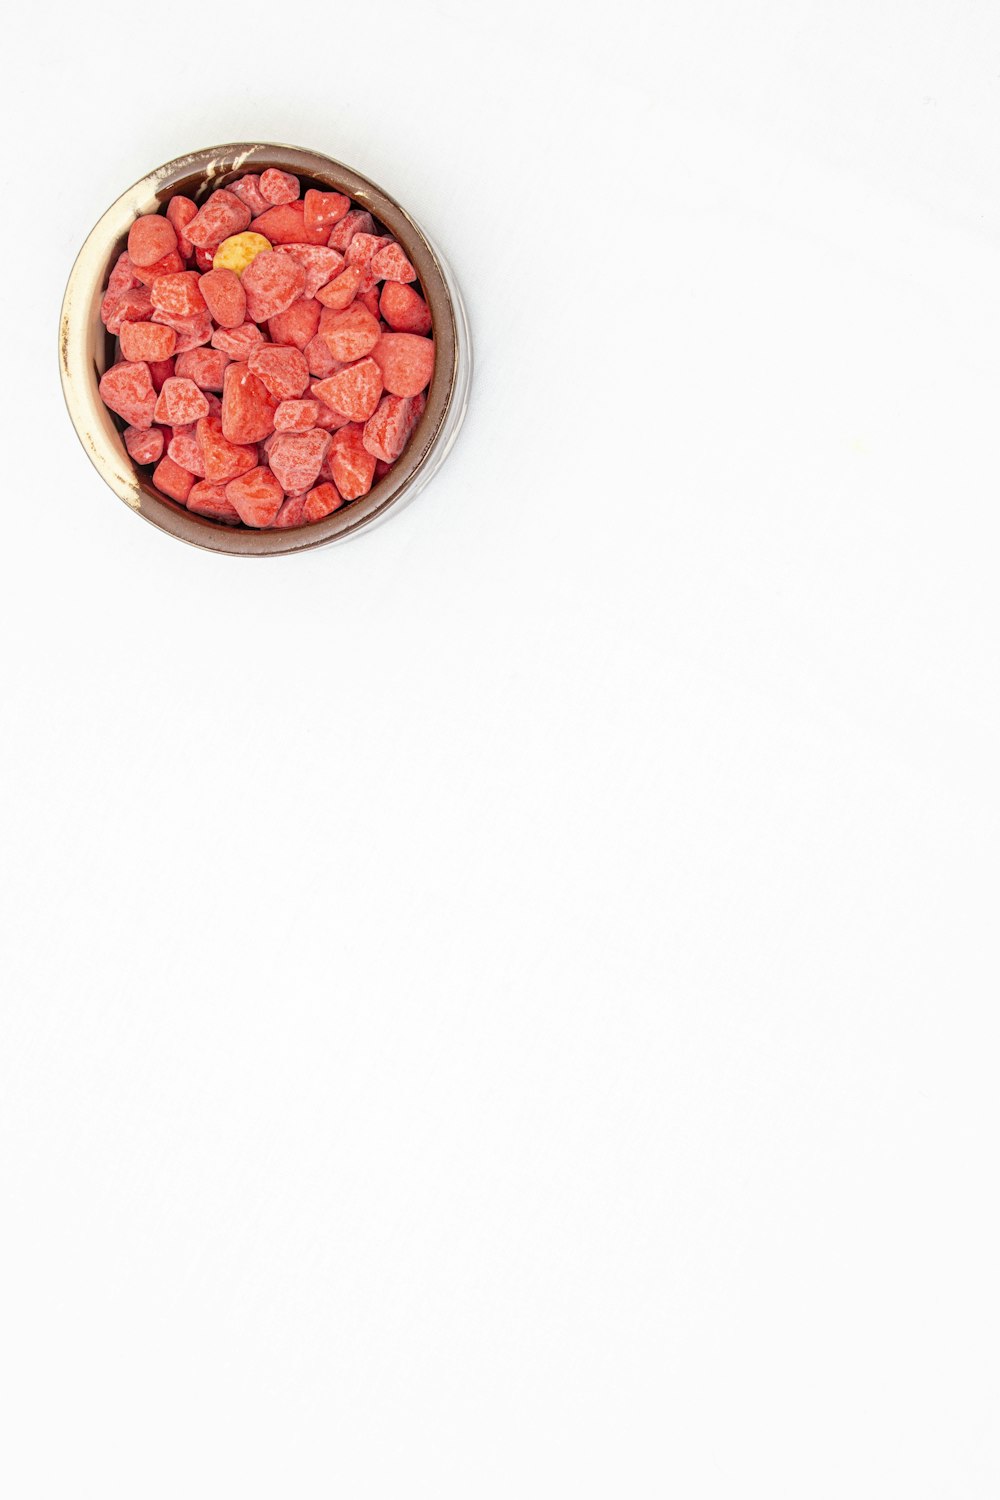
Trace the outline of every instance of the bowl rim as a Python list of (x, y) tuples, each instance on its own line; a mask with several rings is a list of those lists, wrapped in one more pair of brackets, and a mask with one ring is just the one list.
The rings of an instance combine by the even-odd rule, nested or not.
[[(323, 153), (280, 143), (229, 143), (186, 153), (152, 170), (126, 189), (104, 212), (83, 243), (71, 269), (63, 299), (59, 327), (60, 376), (65, 403), (80, 442), (95, 468), (119, 499), (158, 529), (201, 549), (241, 556), (289, 555), (345, 539), (371, 524), (414, 492), (442, 434), (456, 393), (459, 356), (458, 319), (444, 266), (422, 229), (398, 201), (365, 175)], [(138, 214), (153, 211), (179, 192), (199, 200), (236, 177), (274, 166), (347, 194), (359, 206), (369, 211), (399, 242), (414, 266), (431, 314), (436, 363), (424, 412), (401, 457), (366, 495), (311, 525), (274, 531), (221, 525), (187, 510), (153, 489), (150, 472), (134, 465), (124, 446), (117, 420), (100, 399), (98, 385), (112, 341), (100, 322), (99, 309), (109, 272), (124, 246), (129, 227)]]

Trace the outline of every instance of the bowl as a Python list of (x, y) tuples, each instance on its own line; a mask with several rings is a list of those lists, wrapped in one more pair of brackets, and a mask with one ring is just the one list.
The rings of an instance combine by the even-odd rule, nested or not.
[[(60, 316), (59, 356), (62, 385), (68, 411), (86, 453), (111, 490), (138, 515), (174, 537), (209, 550), (247, 556), (264, 556), (298, 552), (344, 539), (382, 519), (413, 498), (437, 470), (455, 442), (467, 405), (472, 363), (468, 324), (461, 296), (449, 267), (409, 213), (389, 194), (358, 172), (322, 154), (287, 145), (237, 143), (193, 152), (160, 166), (129, 188), (107, 209), (84, 242), (70, 273)], [(129, 227), (138, 215), (152, 212), (178, 192), (201, 203), (209, 193), (248, 172), (259, 173), (270, 166), (297, 174), (304, 186), (345, 192), (398, 240), (416, 270), (420, 289), (431, 313), (436, 351), (435, 367), (424, 412), (402, 455), (366, 495), (313, 524), (279, 531), (226, 526), (196, 515), (153, 489), (150, 471), (135, 466), (121, 438), (125, 424), (104, 406), (97, 387), (101, 376), (115, 358), (115, 338), (104, 330), (98, 313), (109, 273), (126, 243)]]

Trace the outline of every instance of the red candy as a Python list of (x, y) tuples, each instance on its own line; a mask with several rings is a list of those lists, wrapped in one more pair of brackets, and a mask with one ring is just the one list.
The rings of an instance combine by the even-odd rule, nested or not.
[(358, 233), (372, 233), (374, 229), (374, 222), (370, 213), (353, 208), (334, 228), (327, 241), (328, 245), (345, 254), (353, 238)]
[(222, 426), (225, 437), (233, 444), (253, 444), (265, 438), (274, 430), (274, 411), (278, 402), (261, 380), (244, 363), (229, 364), (225, 372), (222, 405)]
[(174, 428), (167, 450), (168, 456), (181, 467), (197, 477), (205, 477), (205, 466), (201, 448), (197, 440), (195, 425)]
[(188, 223), (186, 234), (191, 243), (199, 249), (216, 248), (223, 240), (246, 229), (250, 223), (251, 211), (238, 197), (223, 188), (211, 194), (194, 218)]
[(177, 248), (181, 256), (186, 259), (191, 257), (194, 247), (184, 232), (187, 226), (198, 212), (197, 205), (190, 199), (182, 195), (176, 195), (167, 203), (166, 216), (173, 226), (177, 237)]
[(157, 400), (154, 414), (156, 421), (173, 426), (181, 426), (191, 424), (208, 414), (209, 408), (205, 395), (189, 378), (173, 377), (165, 381)]
[(284, 491), (276, 475), (270, 468), (262, 466), (254, 468), (243, 475), (228, 482), (225, 489), (226, 497), (236, 510), (244, 524), (258, 528), (271, 526), (284, 500)]
[(159, 361), (169, 358), (175, 350), (177, 339), (176, 331), (155, 322), (123, 322), (119, 335), (120, 346), (125, 359), (131, 361)]
[(152, 382), (148, 365), (143, 362), (126, 362), (114, 366), (105, 372), (99, 383), (99, 392), (105, 404), (132, 426), (144, 430), (151, 427), (157, 398)]
[(265, 321), (288, 308), (302, 293), (306, 278), (305, 269), (287, 254), (274, 251), (264, 251), (254, 258), (243, 273), (242, 284), (246, 297), (248, 318), (257, 322)]
[(175, 373), (179, 376), (190, 378), (201, 390), (221, 392), (223, 388), (223, 379), (224, 371), (229, 362), (229, 355), (223, 351), (211, 348), (198, 347), (181, 353), (175, 361)]
[(377, 459), (390, 464), (399, 457), (414, 428), (423, 408), (417, 404), (418, 399), (387, 395), (382, 398), (376, 410), (365, 423), (362, 439), (364, 447)]
[(108, 332), (117, 335), (122, 323), (147, 323), (153, 313), (153, 300), (147, 287), (130, 287), (123, 291), (106, 291), (100, 306), (100, 319)]
[(322, 308), (316, 299), (302, 297), (292, 303), (289, 308), (268, 320), (268, 331), (271, 343), (291, 345), (303, 350), (317, 334)]
[(337, 372), (342, 366), (344, 362), (338, 360), (331, 354), (325, 339), (317, 334), (305, 347), (303, 351), (307, 360), (310, 374), (319, 378), (323, 378)]
[(139, 284), (138, 283), (128, 254), (125, 250), (119, 256), (109, 276), (107, 288), (107, 293), (115, 295)]
[(301, 351), (293, 347), (262, 344), (251, 353), (248, 363), (249, 370), (262, 381), (271, 395), (279, 402), (301, 396), (309, 384), (309, 372), (305, 357)]
[(416, 271), (398, 244), (393, 240), (379, 248), (373, 255), (371, 261), (371, 268), (377, 279), (397, 283), (408, 283), (416, 280)]
[(379, 342), (382, 335), (378, 320), (364, 307), (355, 303), (340, 313), (325, 308), (320, 320), (320, 333), (325, 338), (331, 353), (335, 358), (346, 361), (352, 361), (370, 354)]
[(181, 504), (186, 504), (196, 477), (182, 468), (168, 456), (162, 459), (154, 470), (152, 480), (154, 486), (164, 494)]
[(260, 188), (261, 177), (256, 174), (246, 174), (241, 178), (228, 185), (228, 190), (242, 201), (255, 217), (266, 211), (269, 206), (268, 200), (263, 197)]
[(226, 329), (238, 328), (245, 322), (247, 310), (247, 299), (241, 280), (232, 269), (221, 268), (210, 270), (200, 277), (200, 293), (216, 323)]
[(206, 308), (203, 312), (181, 319), (155, 310), (152, 315), (152, 322), (162, 323), (174, 329), (178, 335), (174, 353), (179, 355), (192, 349), (208, 343), (211, 336), (213, 326), (211, 317)]
[(325, 402), (319, 392), (318, 387), (321, 382), (317, 382), (310, 386), (311, 394), (316, 398), (319, 411), (316, 421), (316, 425), (329, 431), (334, 431), (346, 425), (350, 419), (345, 415), (336, 411)]
[(248, 322), (233, 330), (218, 329), (212, 336), (211, 343), (214, 348), (224, 351), (233, 359), (245, 362), (254, 349), (264, 341), (263, 335), (255, 323)]
[(151, 379), (155, 391), (159, 393), (165, 381), (175, 374), (175, 360), (171, 356), (163, 360), (155, 361), (148, 361)]
[(107, 294), (102, 303), (101, 316), (109, 332), (117, 336), (124, 321), (146, 321), (151, 319), (154, 310), (149, 290), (146, 286), (137, 285), (113, 296)]
[(204, 311), (206, 303), (198, 284), (201, 279), (196, 271), (185, 271), (158, 276), (151, 285), (150, 292), (152, 303), (157, 310), (179, 318), (191, 317)]
[(377, 286), (372, 286), (368, 291), (360, 292), (357, 299), (359, 303), (363, 304), (374, 318), (378, 321), (380, 316), (379, 297), (379, 292)]
[(320, 403), (311, 399), (302, 400), (290, 399), (281, 402), (274, 412), (275, 431), (285, 431), (302, 432), (316, 426), (320, 410)]
[(291, 203), (300, 197), (300, 185), (298, 179), (291, 174), (274, 168), (268, 168), (259, 177), (259, 192), (268, 204), (275, 205)]
[(433, 374), (434, 364), (434, 345), (432, 340), (408, 333), (387, 333), (382, 335), (372, 352), (372, 357), (380, 367), (385, 388), (392, 394), (400, 396), (415, 396), (427, 386)]
[(338, 492), (348, 501), (359, 498), (369, 491), (373, 480), (376, 458), (365, 448), (362, 440), (363, 430), (359, 424), (352, 423), (334, 433), (330, 443), (329, 466)]
[(280, 252), (291, 257), (302, 266), (306, 273), (306, 281), (300, 295), (305, 298), (314, 298), (318, 290), (332, 280), (344, 265), (344, 258), (340, 253), (325, 246), (318, 246), (306, 244), (289, 244), (281, 247)]
[(205, 517), (227, 524), (239, 524), (241, 517), (228, 498), (225, 487), (217, 483), (204, 480), (193, 485), (188, 493), (187, 503), (188, 509)]
[(306, 495), (303, 516), (304, 521), (312, 522), (323, 518), (342, 506), (343, 500), (332, 482), (326, 481), (311, 489)]
[(327, 432), (316, 428), (306, 432), (279, 432), (268, 450), (268, 460), (271, 469), (277, 477), (283, 490), (288, 494), (300, 493), (309, 489), (317, 479), (324, 456), (332, 440)]
[(132, 223), (128, 237), (128, 252), (133, 268), (148, 268), (177, 248), (177, 236), (174, 226), (167, 217), (157, 214), (147, 214), (139, 217)]
[(143, 430), (129, 425), (124, 431), (123, 436), (126, 448), (131, 458), (140, 465), (147, 465), (156, 463), (162, 455), (164, 446), (164, 433), (158, 426)]
[(348, 266), (358, 266), (362, 273), (361, 291), (370, 291), (374, 286), (377, 279), (373, 269), (373, 260), (376, 253), (384, 247), (388, 247), (392, 242), (388, 237), (383, 237), (364, 232), (357, 232), (352, 238), (346, 256)]
[[(215, 523), (282, 528), (310, 525), (366, 494), (402, 454), (424, 410), (435, 361), (431, 314), (416, 285), (416, 270), (401, 246), (343, 193), (306, 189), (293, 174), (271, 167), (211, 193), (199, 210), (193, 199), (177, 194), (162, 213), (139, 215), (110, 271), (100, 310), (101, 321), (119, 343), (120, 357), (99, 380), (102, 400), (125, 424), (123, 447), (136, 466), (153, 466), (153, 483), (164, 496)], [(252, 226), (273, 245), (236, 271), (213, 264), (218, 244)]]
[(127, 252), (122, 252), (111, 271), (100, 311), (101, 320), (107, 326), (124, 293), (139, 286), (129, 259)]
[(309, 231), (325, 231), (328, 235), (333, 227), (345, 217), (350, 209), (350, 199), (345, 194), (308, 189), (304, 196), (304, 223)]
[(308, 496), (302, 495), (289, 498), (284, 501), (272, 524), (274, 529), (284, 529), (301, 526), (304, 521), (304, 511)]
[(379, 367), (371, 357), (363, 359), (313, 386), (313, 391), (335, 411), (345, 415), (351, 422), (364, 422), (370, 417), (377, 407), (383, 388), (383, 381)]
[(199, 420), (196, 427), (196, 436), (201, 452), (206, 478), (212, 483), (225, 483), (254, 467), (257, 462), (257, 451), (255, 446), (234, 444), (225, 437), (220, 416), (211, 414)]
[(317, 299), (322, 305), (337, 311), (345, 309), (355, 298), (361, 287), (363, 276), (361, 266), (348, 266), (328, 284), (320, 289), (316, 294)]
[(250, 228), (270, 241), (272, 245), (298, 243), (321, 245), (327, 242), (327, 233), (326, 229), (312, 230), (307, 229), (304, 220), (304, 204), (300, 201), (277, 205), (268, 209), (254, 220)]
[(428, 334), (431, 330), (431, 316), (426, 303), (411, 286), (387, 280), (380, 296), (380, 315), (392, 330), (417, 334)]
[(160, 259), (148, 266), (134, 266), (135, 275), (139, 281), (148, 286), (160, 276), (181, 272), (184, 268), (183, 260), (177, 250), (171, 250)]

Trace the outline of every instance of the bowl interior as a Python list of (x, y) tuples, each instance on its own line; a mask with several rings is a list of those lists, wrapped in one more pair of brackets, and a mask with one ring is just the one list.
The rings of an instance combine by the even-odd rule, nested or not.
[[(367, 178), (326, 156), (291, 146), (234, 144), (193, 153), (161, 166), (124, 193), (100, 219), (79, 253), (68, 283), (61, 318), (60, 359), (64, 393), (75, 428), (92, 461), (118, 496), (150, 522), (194, 545), (244, 555), (267, 555), (311, 548), (348, 535), (376, 519), (412, 491), (444, 423), (454, 394), (457, 365), (456, 313), (441, 264), (426, 237), (403, 207)], [(305, 187), (342, 191), (373, 215), (377, 226), (397, 238), (418, 273), (417, 286), (431, 310), (436, 357), (426, 408), (407, 446), (390, 473), (377, 481), (367, 495), (309, 526), (274, 532), (225, 526), (196, 515), (154, 490), (148, 471), (133, 465), (120, 436), (126, 424), (103, 406), (98, 389), (99, 377), (115, 358), (116, 340), (102, 326), (98, 312), (110, 270), (125, 246), (130, 225), (138, 214), (153, 211), (178, 193), (202, 202), (210, 193), (250, 171), (259, 173), (271, 165), (297, 174)]]

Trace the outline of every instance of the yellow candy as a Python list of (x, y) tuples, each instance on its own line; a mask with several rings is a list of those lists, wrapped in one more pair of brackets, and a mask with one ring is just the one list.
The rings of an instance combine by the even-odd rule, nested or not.
[(261, 234), (249, 230), (227, 237), (218, 247), (213, 258), (213, 268), (217, 270), (223, 268), (232, 269), (239, 277), (253, 259), (260, 253), (272, 250), (272, 244)]

